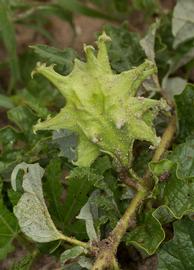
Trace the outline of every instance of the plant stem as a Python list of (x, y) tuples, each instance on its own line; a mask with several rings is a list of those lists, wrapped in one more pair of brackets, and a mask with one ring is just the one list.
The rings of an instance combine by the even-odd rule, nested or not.
[(116, 270), (120, 270), (120, 268), (118, 262), (114, 256), (113, 261), (113, 269)]
[(156, 162), (159, 161), (163, 154), (168, 148), (169, 147), (172, 140), (175, 132), (176, 132), (176, 118), (174, 114), (171, 118), (169, 123), (162, 136), (161, 141), (153, 156), (152, 161)]
[(64, 236), (66, 235), (61, 234), (60, 239), (65, 241), (73, 245), (82, 246), (84, 248), (88, 249), (90, 248), (89, 244), (78, 240), (72, 237)]
[(147, 193), (145, 189), (141, 189), (143, 190), (139, 190), (131, 201), (127, 209), (124, 214), (119, 221), (116, 226), (111, 233), (111, 238), (113, 239), (114, 245), (113, 243), (114, 253), (115, 253), (119, 244), (129, 225), (129, 224), (133, 217), (137, 209)]
[(146, 195), (147, 191), (143, 189), (138, 191), (132, 200), (129, 206), (122, 217), (121, 218), (114, 229), (109, 236), (104, 246), (99, 253), (95, 263), (93, 266), (92, 270), (112, 269), (117, 270), (119, 266), (116, 268), (115, 264), (116, 258), (115, 260), (115, 255), (119, 244), (127, 229), (129, 225), (129, 224), (133, 217), (140, 204), (143, 200)]

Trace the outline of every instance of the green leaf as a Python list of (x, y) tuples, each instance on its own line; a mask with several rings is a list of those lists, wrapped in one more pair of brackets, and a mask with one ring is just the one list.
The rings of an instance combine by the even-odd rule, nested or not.
[(11, 15), (12, 17), (9, 7), (9, 2), (8, 4), (6, 0), (0, 0), (0, 28), (2, 35), (3, 41), (9, 55), (9, 59), (11, 72), (11, 78), (10, 87), (11, 89), (18, 80), (19, 80), (20, 76), (17, 54), (16, 49), (16, 44), (14, 27), (11, 20)]
[[(74, 259), (77, 259), (80, 255), (85, 254), (88, 252), (82, 247), (78, 246), (76, 247), (74, 247), (70, 249), (65, 250), (61, 255), (60, 262), (61, 260), (61, 265), (62, 269), (69, 269), (69, 266), (72, 265), (74, 265), (75, 264), (77, 260)], [(70, 265), (69, 264), (69, 262), (66, 266), (66, 264), (69, 260), (74, 262), (72, 263), (70, 263)], [(77, 269), (81, 269), (81, 267), (80, 267)]]
[[(26, 13), (22, 19), (22, 20), (27, 19), (32, 19), (35, 17), (38, 19), (34, 19), (39, 23), (37, 23), (38, 25), (42, 18), (48, 17), (49, 20), (51, 17), (52, 16), (56, 16), (63, 20), (67, 21), (73, 28), (73, 15), (69, 10), (62, 8), (61, 7), (59, 4), (53, 3), (45, 3), (41, 5), (38, 5), (38, 7), (31, 10), (31, 12), (26, 12)], [(21, 21), (21, 19), (18, 20)]]
[(61, 7), (74, 13), (82, 14), (87, 16), (96, 18), (107, 19), (113, 20), (116, 19), (112, 16), (108, 14), (104, 14), (104, 13), (96, 9), (91, 8), (84, 5), (79, 2), (80, 1), (74, 0), (69, 1), (67, 0), (58, 0), (57, 2)]
[(194, 261), (194, 222), (188, 218), (184, 218), (183, 220), (178, 221), (174, 223), (174, 238), (166, 243), (161, 249), (158, 254), (158, 270), (183, 270), (188, 269), (186, 270), (191, 270), (193, 269)]
[[(26, 105), (36, 113), (38, 117), (46, 118), (46, 117), (49, 113), (47, 109), (44, 105), (45, 101), (41, 100), (40, 99), (37, 95), (35, 96), (26, 89), (24, 89), (17, 94), (17, 95), (12, 97), (13, 102), (19, 105)], [(27, 110), (26, 111), (27, 113)]]
[(0, 172), (1, 174), (6, 172), (10, 167), (20, 161), (22, 157), (22, 153), (23, 151), (19, 149), (14, 149), (14, 147), (18, 142), (20, 138), (20, 134), (13, 128), (10, 126), (8, 126), (1, 129), (0, 130), (0, 146), (1, 150), (0, 163)]
[(175, 95), (178, 95), (182, 93), (185, 88), (187, 84), (187, 81), (186, 80), (181, 78), (182, 77), (178, 77), (168, 78), (166, 76), (165, 81), (165, 83), (163, 80), (163, 86), (165, 86), (166, 92), (168, 95), (169, 97), (170, 95), (171, 100), (173, 100)]
[(126, 0), (113, 0), (109, 1), (99, 0), (91, 0), (89, 1), (100, 9), (106, 12), (106, 14), (114, 14), (118, 16), (118, 18), (124, 18), (128, 15), (129, 9), (128, 1)]
[(6, 128), (6, 126), (1, 129), (0, 130), (0, 142), (2, 146), (2, 152), (6, 151), (7, 150), (13, 150), (13, 146), (16, 142), (18, 137), (19, 137), (19, 133), (12, 127), (11, 126), (7, 126)]
[(193, 160), (194, 152), (194, 139), (192, 138), (188, 138), (185, 143), (180, 144), (175, 146), (173, 150), (169, 155), (168, 158), (177, 163), (177, 174), (179, 178), (187, 178), (194, 177), (194, 158)]
[(194, 130), (194, 118), (192, 117), (187, 117), (193, 115), (194, 111), (194, 85), (190, 84), (187, 84), (187, 85), (183, 92), (179, 95), (175, 96), (175, 100), (176, 104), (177, 112), (179, 123), (179, 139), (183, 141), (190, 135), (193, 134)]
[[(150, 164), (150, 168), (153, 174), (156, 179), (156, 185), (154, 191), (152, 195), (156, 202), (159, 207), (148, 212), (140, 215), (137, 223), (137, 227), (127, 234), (126, 241), (129, 245), (131, 243), (147, 252), (150, 255), (154, 253), (165, 238), (165, 233), (162, 227), (162, 224), (170, 223), (175, 219), (181, 219), (185, 215), (194, 211), (194, 178), (186, 179), (177, 177), (177, 164), (169, 160), (162, 160), (159, 162)], [(165, 174), (167, 177), (166, 181), (159, 181)]]
[(76, 54), (74, 50), (69, 48), (62, 50), (57, 49), (53, 47), (50, 47), (46, 45), (32, 45), (34, 46), (30, 46), (39, 57), (40, 61), (44, 61), (48, 64), (50, 64), (55, 63), (57, 66), (57, 71), (60, 73), (65, 74), (69, 74), (73, 67), (73, 62), (76, 56)]
[(44, 188), (49, 206), (49, 210), (52, 217), (54, 218), (55, 222), (56, 222), (62, 225), (63, 223), (63, 215), (64, 217), (63, 211), (64, 211), (61, 199), (63, 192), (63, 186), (61, 180), (62, 171), (60, 159), (56, 159), (51, 160), (46, 168), (46, 181), (44, 184)]
[(75, 133), (65, 129), (57, 131), (55, 131), (53, 133), (53, 137), (52, 135), (53, 142), (57, 144), (58, 145), (60, 150), (60, 154), (58, 155), (66, 157), (70, 162), (78, 160), (77, 159), (77, 153), (76, 149), (78, 142), (78, 137)]
[(86, 231), (88, 236), (90, 240), (91, 241), (98, 240), (97, 234), (95, 230), (93, 217), (92, 210), (92, 205), (91, 200), (92, 200), (91, 196), (94, 194), (92, 194), (85, 205), (82, 207), (79, 214), (76, 218), (79, 219), (84, 220), (86, 224)]
[(163, 176), (163, 175), (167, 173), (167, 181), (159, 182), (155, 189), (155, 194), (157, 201), (161, 204), (160, 208), (166, 208), (175, 219), (181, 219), (184, 215), (193, 211), (194, 209), (194, 178), (187, 179), (189, 178), (179, 178), (177, 174), (177, 165), (171, 161), (167, 160), (164, 160), (157, 163), (151, 163), (152, 172), (159, 178)]
[(24, 106), (18, 106), (13, 108), (7, 112), (9, 120), (13, 122), (23, 131), (29, 134), (29, 132), (30, 130), (32, 134), (32, 128), (34, 124), (36, 121), (37, 117), (33, 114), (31, 110)]
[(158, 2), (154, 0), (132, 0), (132, 4), (134, 8), (138, 10), (143, 12), (145, 16), (150, 16), (157, 12), (159, 8)]
[(0, 107), (2, 107), (6, 109), (10, 109), (13, 108), (14, 105), (10, 97), (3, 95), (0, 94)]
[(193, 45), (194, 47), (194, 41), (190, 41), (192, 42), (188, 42), (180, 47), (180, 49), (178, 49), (174, 52), (172, 57), (171, 58), (168, 62), (169, 62), (169, 70), (167, 75), (169, 75), (175, 73), (177, 70), (186, 65), (191, 61), (193, 60), (194, 56), (194, 50)]
[(150, 26), (148, 31), (146, 35), (142, 40), (141, 38), (140, 44), (144, 50), (147, 57), (147, 58), (153, 62), (155, 62), (155, 42), (156, 32), (160, 25), (160, 21), (159, 20), (155, 20), (157, 21)]
[(43, 64), (36, 67), (35, 73), (40, 73), (46, 77), (59, 89), (66, 99), (66, 105), (55, 117), (43, 122), (39, 122), (34, 126), (34, 130), (58, 130), (64, 128), (73, 131), (79, 135), (78, 152), (78, 158), (75, 164), (81, 167), (86, 167), (91, 165), (101, 152), (109, 154), (115, 161), (118, 167), (130, 167), (132, 160), (132, 152), (133, 144), (135, 140), (147, 141), (156, 146), (160, 140), (156, 135), (153, 125), (153, 121), (158, 111), (166, 108), (166, 103), (161, 101), (144, 98), (135, 97), (136, 92), (143, 81), (156, 72), (156, 68), (154, 64), (148, 60), (136, 68), (119, 74), (113, 74), (109, 62), (105, 42), (110, 41), (110, 38), (104, 32), (98, 39), (98, 50), (97, 57), (94, 53), (94, 48), (90, 46), (85, 47), (87, 62), (82, 62), (76, 59), (73, 71), (67, 76), (60, 75), (54, 71), (53, 66), (48, 67)]
[(133, 32), (129, 32), (128, 28), (128, 24), (124, 24), (119, 27), (117, 27), (110, 25), (105, 25), (104, 29), (108, 36), (109, 35), (112, 41), (111, 43), (107, 44), (107, 49), (112, 69), (119, 73), (126, 70), (131, 69), (131, 68), (140, 64), (144, 61), (145, 57), (145, 54), (139, 43), (140, 41), (140, 37), (137, 33)]
[(13, 251), (14, 249), (12, 242), (17, 236), (18, 232), (18, 224), (16, 219), (14, 215), (8, 210), (4, 204), (4, 202), (2, 196), (2, 182), (0, 182), (0, 194), (1, 192), (0, 201), (0, 260), (2, 260), (6, 258), (7, 254)]
[(121, 216), (121, 214), (120, 210), (118, 206), (120, 201), (121, 195), (119, 191), (119, 188), (117, 180), (109, 173), (105, 174), (104, 179), (100, 179), (94, 183), (94, 187), (98, 189), (90, 196), (90, 205), (95, 225), (95, 227), (97, 230), (97, 234), (100, 235), (100, 230), (101, 228), (104, 224), (109, 225), (110, 229), (113, 229), (116, 225), (118, 221)]
[[(88, 270), (92, 269), (93, 262), (91, 258), (84, 256), (80, 256), (78, 260), (78, 265), (82, 266), (81, 267), (81, 269), (88, 269)], [(74, 269), (77, 270), (77, 269), (78, 268)]]
[(194, 37), (194, 21), (193, 16), (194, 10), (193, 1), (191, 0), (178, 0), (173, 12), (172, 27), (172, 32), (174, 36), (174, 41), (173, 45), (175, 48), (180, 44)]
[(158, 219), (154, 216), (154, 212), (150, 211), (143, 216), (137, 226), (130, 232), (126, 234), (125, 242), (128, 244), (132, 244), (139, 248), (143, 249), (144, 251), (150, 255), (155, 253), (155, 252), (164, 239), (165, 238), (165, 234), (161, 224)]
[[(159, 77), (162, 83), (162, 88), (165, 89), (167, 88), (165, 81), (171, 74), (173, 74), (179, 69), (184, 66), (192, 60), (194, 56), (194, 50), (193, 48), (194, 44), (194, 40), (190, 40), (185, 42), (176, 48), (176, 51), (172, 46), (174, 38), (172, 34), (171, 27), (171, 16), (170, 12), (169, 15), (162, 16), (160, 19), (160, 26), (156, 33), (155, 48), (156, 63), (157, 63)], [(177, 73), (180, 74), (182, 73)]]
[(101, 175), (102, 175), (108, 170), (112, 168), (112, 166), (109, 156), (105, 155), (103, 156), (98, 158), (93, 165), (93, 168)]
[[(76, 168), (71, 171), (71, 172), (68, 178), (68, 180), (67, 195), (63, 209), (64, 213), (64, 220), (65, 228), (67, 232), (73, 230), (74, 230), (74, 225), (77, 229), (76, 224), (78, 224), (78, 221), (76, 221), (76, 216), (79, 214), (80, 210), (85, 204), (88, 200), (88, 197), (90, 193), (93, 189), (93, 184), (101, 179), (103, 179), (103, 176), (97, 175), (94, 170), (92, 170), (88, 168)], [(79, 233), (82, 233), (81, 228)]]
[[(154, 63), (156, 63), (155, 58), (155, 53), (156, 55), (155, 48), (156, 33), (160, 25), (160, 21), (158, 18), (155, 23), (151, 24), (144, 38), (140, 40), (140, 44), (145, 52), (145, 54), (149, 60), (150, 60)], [(146, 89), (147, 90), (156, 91), (160, 91), (160, 87), (157, 75), (155, 74), (152, 75), (152, 80), (150, 81), (145, 81), (144, 84), (143, 84)]]
[(34, 164), (28, 164), (23, 162), (17, 165), (14, 169), (11, 176), (11, 180), (12, 186), (15, 191), (17, 190), (17, 185), (16, 180), (19, 170), (22, 170), (24, 172), (23, 181), (22, 188), (23, 186), (24, 193), (21, 197), (18, 203), (14, 208), (14, 213), (17, 218), (22, 232), (24, 233), (33, 240), (39, 242), (48, 242), (56, 240), (61, 239), (61, 234), (56, 228), (51, 218), (44, 200), (42, 188), (41, 179), (43, 177), (44, 171), (39, 165), (38, 163)]

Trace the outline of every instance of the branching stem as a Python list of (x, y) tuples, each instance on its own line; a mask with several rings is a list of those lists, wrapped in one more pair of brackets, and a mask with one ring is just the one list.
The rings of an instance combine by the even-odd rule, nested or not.
[[(102, 240), (99, 244), (99, 248), (94, 246), (91, 246), (87, 243), (83, 242), (71, 237), (66, 236), (61, 233), (61, 239), (69, 243), (74, 245), (81, 246), (91, 251), (95, 254), (97, 254), (96, 260), (91, 270), (103, 270), (107, 269), (112, 270), (120, 270), (119, 265), (116, 259), (116, 252), (121, 240), (126, 232), (135, 215), (141, 204), (147, 195), (149, 190), (151, 187), (149, 178), (150, 178), (149, 170), (145, 175), (143, 179), (144, 183), (144, 188), (142, 185), (134, 186), (137, 190), (136, 194), (130, 203), (124, 214), (119, 221), (116, 226), (110, 234), (107, 239)], [(161, 139), (161, 141), (153, 156), (152, 161), (159, 161), (165, 151), (169, 146), (176, 130), (176, 119), (173, 115)], [(127, 175), (126, 183), (130, 180), (130, 186), (131, 184), (131, 179)]]
[(98, 255), (97, 259), (92, 269), (92, 270), (113, 269), (115, 270), (120, 268), (115, 266), (115, 257), (118, 246), (127, 229), (129, 225), (129, 223), (133, 217), (140, 204), (146, 195), (146, 190), (139, 190), (134, 197), (131, 202), (129, 206), (122, 217), (121, 218), (114, 229), (109, 236), (107, 240), (107, 244), (103, 247), (102, 248)]
[[(119, 268), (118, 264), (115, 258), (118, 246), (121, 240), (129, 226), (134, 216), (140, 205), (145, 198), (149, 190), (150, 186), (149, 180), (150, 176), (150, 172), (147, 172), (143, 179), (145, 182), (144, 184), (145, 188), (141, 186), (141, 189), (139, 189), (133, 199), (131, 200), (130, 204), (124, 214), (119, 221), (107, 239), (100, 241), (102, 242), (102, 246), (97, 256), (97, 258), (93, 266), (92, 270), (103, 270), (107, 269), (112, 270), (118, 270)], [(153, 156), (152, 161), (159, 161), (165, 151), (169, 146), (176, 131), (176, 119), (173, 115), (161, 139), (161, 141)], [(103, 245), (104, 242), (104, 247)], [(115, 264), (116, 261), (116, 266)]]

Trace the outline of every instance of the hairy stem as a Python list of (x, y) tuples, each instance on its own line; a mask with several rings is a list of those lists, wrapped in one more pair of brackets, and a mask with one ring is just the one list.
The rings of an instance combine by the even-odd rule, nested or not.
[(174, 134), (176, 131), (176, 118), (174, 114), (171, 118), (169, 123), (162, 136), (161, 141), (153, 156), (152, 161), (156, 161), (155, 162), (159, 161), (165, 151), (166, 150), (168, 149), (173, 138)]
[[(113, 270), (120, 270), (119, 265), (116, 259), (116, 252), (121, 240), (126, 232), (132, 221), (136, 212), (139, 208), (140, 205), (145, 198), (148, 192), (151, 187), (150, 182), (150, 175), (149, 170), (145, 175), (143, 179), (145, 183), (144, 184), (145, 188), (142, 185), (134, 186), (135, 189), (137, 189), (137, 193), (131, 201), (129, 205), (124, 214), (119, 221), (116, 226), (110, 234), (107, 239), (102, 240), (99, 248), (91, 246), (87, 243), (83, 242), (71, 237), (66, 236), (61, 233), (61, 239), (73, 245), (81, 246), (94, 252), (97, 252), (97, 257), (95, 262), (91, 270), (106, 270), (104, 269)], [(176, 119), (173, 115), (161, 139), (161, 141), (153, 156), (152, 161), (159, 161), (165, 151), (169, 146), (176, 130)], [(125, 175), (127, 184), (130, 179), (130, 186), (131, 184), (131, 179), (126, 175)], [(123, 178), (124, 174), (120, 177)]]
[(66, 235), (61, 234), (61, 238), (60, 239), (69, 243), (70, 244), (80, 246), (84, 247), (82, 248), (90, 249), (90, 248), (89, 244), (78, 240), (72, 237), (64, 236)]
[(113, 269), (116, 270), (120, 270), (120, 268), (118, 262), (114, 256), (113, 261)]
[(113, 269), (115, 270), (120, 268), (115, 268), (115, 255), (119, 244), (127, 229), (129, 225), (129, 223), (132, 219), (135, 213), (146, 194), (146, 190), (139, 190), (134, 197), (131, 202), (129, 206), (122, 217), (119, 221), (114, 229), (109, 236), (104, 246), (99, 253), (96, 261), (92, 269), (92, 270)]
[(142, 189), (143, 190), (139, 190), (131, 201), (130, 204), (124, 214), (119, 221), (114, 229), (111, 234), (111, 237), (114, 243), (113, 244), (114, 253), (115, 253), (120, 242), (127, 229), (132, 218), (133, 218), (136, 211), (142, 201), (147, 193), (146, 190)]

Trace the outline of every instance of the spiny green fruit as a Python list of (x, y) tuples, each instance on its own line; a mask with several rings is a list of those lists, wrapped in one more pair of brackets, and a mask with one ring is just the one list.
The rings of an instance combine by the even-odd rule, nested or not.
[(159, 143), (160, 139), (156, 135), (153, 125), (153, 120), (159, 109), (166, 106), (165, 102), (141, 97), (135, 97), (137, 91), (141, 83), (149, 76), (157, 72), (157, 68), (152, 62), (147, 60), (142, 64), (136, 68), (115, 75), (111, 69), (105, 43), (111, 40), (104, 32), (97, 40), (98, 52), (91, 46), (84, 46), (84, 50), (86, 55), (86, 63), (76, 59), (73, 70), (68, 76), (62, 76), (54, 71), (54, 65), (48, 67), (44, 64), (38, 64), (33, 73), (40, 73), (50, 80), (59, 90), (66, 100), (66, 105), (55, 117), (49, 118), (43, 122), (38, 122), (34, 127), (34, 131), (41, 130), (52, 130), (67, 129), (79, 134), (79, 141), (77, 149), (78, 160), (74, 163), (79, 166), (90, 166), (93, 161), (103, 152), (107, 153), (115, 160), (118, 167), (130, 167), (132, 160), (132, 151), (134, 140), (144, 140), (150, 142), (155, 146)]

